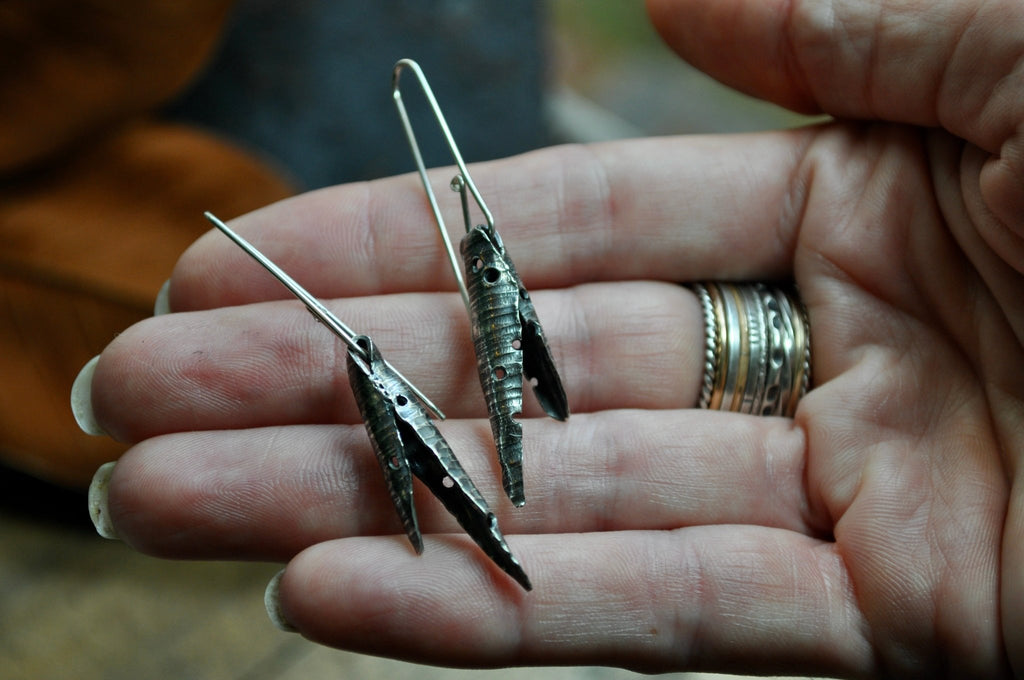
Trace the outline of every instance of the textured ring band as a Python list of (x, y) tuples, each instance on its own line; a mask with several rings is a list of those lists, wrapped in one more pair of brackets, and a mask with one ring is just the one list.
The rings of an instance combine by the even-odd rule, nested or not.
[(706, 282), (692, 285), (702, 306), (705, 329), (704, 374), (698, 403), (701, 408), (770, 416), (793, 416), (798, 402), (809, 388), (811, 367), (809, 326), (803, 304), (795, 293), (781, 287), (759, 283)]

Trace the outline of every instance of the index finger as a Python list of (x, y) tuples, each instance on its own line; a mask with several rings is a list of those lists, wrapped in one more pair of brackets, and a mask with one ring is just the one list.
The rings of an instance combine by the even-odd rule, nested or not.
[[(792, 212), (791, 180), (810, 131), (793, 131), (751, 135), (634, 140), (593, 146), (561, 146), (471, 167), (474, 178), (495, 217), (496, 226), (528, 287), (561, 287), (597, 280), (655, 279), (677, 281), (705, 278), (771, 278), (790, 273), (796, 219)], [(413, 291), (455, 290), (455, 282), (419, 179), (411, 174), (377, 181), (332, 187), (282, 201), (233, 221), (231, 226), (318, 297), (347, 297)], [(287, 293), (260, 269), (242, 263), (248, 258), (220, 234), (210, 233), (195, 243), (179, 261), (172, 279), (170, 298), (172, 311), (203, 309), (287, 297)], [(450, 225), (462, 225), (460, 200), (439, 198)], [(446, 186), (455, 171), (444, 169), (431, 172), (436, 186)], [(461, 227), (451, 226), (453, 240), (459, 240)]]

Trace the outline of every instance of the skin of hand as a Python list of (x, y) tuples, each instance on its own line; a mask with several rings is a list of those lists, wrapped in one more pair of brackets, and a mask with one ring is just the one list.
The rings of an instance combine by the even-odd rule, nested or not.
[[(734, 87), (799, 110), (831, 112), (840, 122), (795, 131), (635, 141), (545, 150), (472, 168), (545, 326), (575, 414), (564, 424), (524, 412), (525, 508), (503, 502), (470, 346), (468, 323), (415, 176), (325, 189), (269, 206), (232, 224), (358, 331), (372, 335), (388, 359), (449, 413), (441, 429), (493, 508), (536, 589), (527, 595), (480, 555), (438, 504), (418, 491), (427, 549), (417, 558), (403, 539), (345, 380), (343, 347), (260, 268), (218, 233), (204, 236), (179, 260), (170, 287), (171, 314), (144, 321), (119, 336), (101, 355), (91, 388), (96, 419), (114, 438), (137, 443), (117, 464), (109, 481), (109, 516), (120, 537), (139, 550), (165, 557), (288, 560), (280, 585), (280, 611), (290, 624), (312, 640), (358, 651), (447, 665), (608, 664), (655, 672), (684, 669), (849, 676), (998, 677), (1024, 674), (1024, 7), (1015, 2), (774, 2), (767, 0), (649, 0), (655, 25), (685, 58)], [(796, 279), (809, 312), (815, 382), (792, 420), (695, 410), (702, 369), (703, 328), (697, 299), (674, 281)]]

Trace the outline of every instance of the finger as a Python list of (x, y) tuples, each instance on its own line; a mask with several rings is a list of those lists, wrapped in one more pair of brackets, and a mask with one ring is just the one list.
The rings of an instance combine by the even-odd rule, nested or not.
[(1024, 7), (1018, 2), (867, 2), (848, 0), (827, 3), (750, 0), (648, 0), (650, 15), (669, 45), (694, 65), (735, 88), (802, 112), (823, 112), (839, 117), (868, 118), (943, 127), (994, 153), (1015, 134), (1024, 115), (1024, 101), (1019, 96), (1019, 63), (1024, 44)]
[[(524, 421), (524, 464), (528, 504), (517, 510), (504, 500), (486, 421), (454, 421), (442, 424), (443, 433), (485, 498), (490, 499), (505, 534), (673, 528), (698, 524), (753, 523), (807, 533), (817, 533), (820, 519), (812, 517), (803, 492), (804, 434), (788, 420), (699, 411), (616, 411), (574, 417), (565, 424), (542, 419)], [(287, 559), (305, 547), (336, 537), (401, 533), (401, 525), (389, 499), (379, 467), (363, 426), (297, 426), (229, 432), (186, 433), (154, 438), (134, 447), (119, 461), (108, 486), (108, 514), (118, 535), (143, 552), (179, 558)], [(462, 531), (441, 505), (418, 486), (414, 496), (424, 533)]]
[(841, 558), (834, 546), (796, 533), (756, 527), (694, 527), (670, 532), (625, 532), (513, 537), (509, 542), (533, 580), (535, 590), (525, 594), (489, 564), (476, 558), (465, 538), (445, 537), (430, 541), (419, 558), (395, 539), (348, 539), (320, 544), (300, 555), (287, 566), (280, 584), (280, 611), (289, 622), (311, 640), (351, 650), (437, 664), (467, 666), (592, 664), (623, 666), (645, 672), (681, 670), (748, 671), (868, 677), (873, 669), (871, 650)]
[[(122, 441), (136, 441), (167, 432), (320, 422), (360, 423), (358, 410), (345, 376), (346, 346), (312, 319), (300, 303), (278, 302), (152, 318), (123, 333), (101, 355), (92, 384), (92, 405), (101, 428)], [(703, 369), (703, 321), (699, 305), (690, 290), (671, 284), (637, 282), (625, 284), (594, 284), (561, 291), (543, 291), (533, 295), (574, 413), (613, 408), (680, 408), (695, 405)], [(467, 315), (457, 294), (413, 294), (337, 301), (333, 309), (359, 331), (371, 335), (386, 358), (451, 417), (478, 417), (486, 413), (470, 339)], [(524, 394), (525, 415), (540, 413), (532, 394)]]
[[(641, 140), (589, 147), (559, 147), (472, 167), (473, 175), (493, 214), (506, 246), (528, 288), (568, 286), (594, 280), (655, 279), (681, 282), (698, 278), (763, 278), (789, 274), (794, 221), (789, 178), (808, 133), (790, 132), (754, 136)], [(334, 187), (280, 202), (232, 222), (232, 226), (316, 296), (341, 297), (410, 291), (455, 290), (455, 283), (419, 179), (409, 175), (368, 183)], [(210, 233), (194, 244), (176, 266), (170, 293), (171, 309), (184, 311), (286, 297), (284, 289), (221, 234)], [(458, 198), (441, 195), (453, 240), (459, 241), (463, 223)], [(451, 171), (435, 171), (438, 186), (447, 186)]]
[(1010, 665), (1019, 676), (1024, 670), (1024, 576), (1024, 495), (1024, 487), (1018, 461), (1017, 471), (1007, 512), (1006, 525), (1003, 537), (1001, 575), (1003, 585), (1000, 595), (1000, 603), (1003, 613), (1003, 623), (1002, 632), (1005, 639)]

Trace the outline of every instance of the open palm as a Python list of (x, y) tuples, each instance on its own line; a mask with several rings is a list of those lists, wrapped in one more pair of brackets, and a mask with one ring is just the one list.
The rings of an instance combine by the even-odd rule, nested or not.
[[(418, 558), (405, 542), (344, 377), (344, 348), (271, 278), (220, 234), (207, 234), (181, 259), (172, 279), (171, 313), (126, 330), (101, 356), (92, 388), (96, 418), (109, 434), (136, 444), (117, 465), (109, 484), (109, 516), (120, 537), (142, 550), (163, 556), (290, 560), (281, 583), (281, 612), (303, 634), (327, 644), (415, 660), (461, 665), (604, 663), (651, 671), (697, 668), (858, 675), (997, 675), (1024, 668), (1024, 350), (1024, 188), (1021, 80), (1012, 99), (1010, 70), (1024, 54), (1023, 14), (1015, 3), (919, 3), (792, 3), (785, 14), (770, 2), (650, 2), (662, 32), (686, 57), (732, 84), (786, 105), (860, 119), (803, 130), (743, 136), (641, 140), (591, 147), (560, 147), (472, 168), (534, 300), (558, 361), (574, 415), (563, 425), (528, 409), (523, 422), (527, 506), (516, 510), (502, 496), (463, 308), (414, 176), (321, 190), (252, 213), (232, 225), (360, 332), (371, 335), (388, 358), (450, 415), (441, 429), (493, 508), (536, 589), (525, 594), (484, 558), (422, 486), (417, 492), (427, 549)], [(809, 311), (815, 382), (792, 420), (696, 410), (704, 343), (700, 307), (691, 292), (676, 281), (795, 279)], [(957, 63), (988, 53), (1008, 70), (979, 73)], [(763, 78), (767, 54), (786, 65)], [(899, 46), (898, 64), (883, 61)]]

